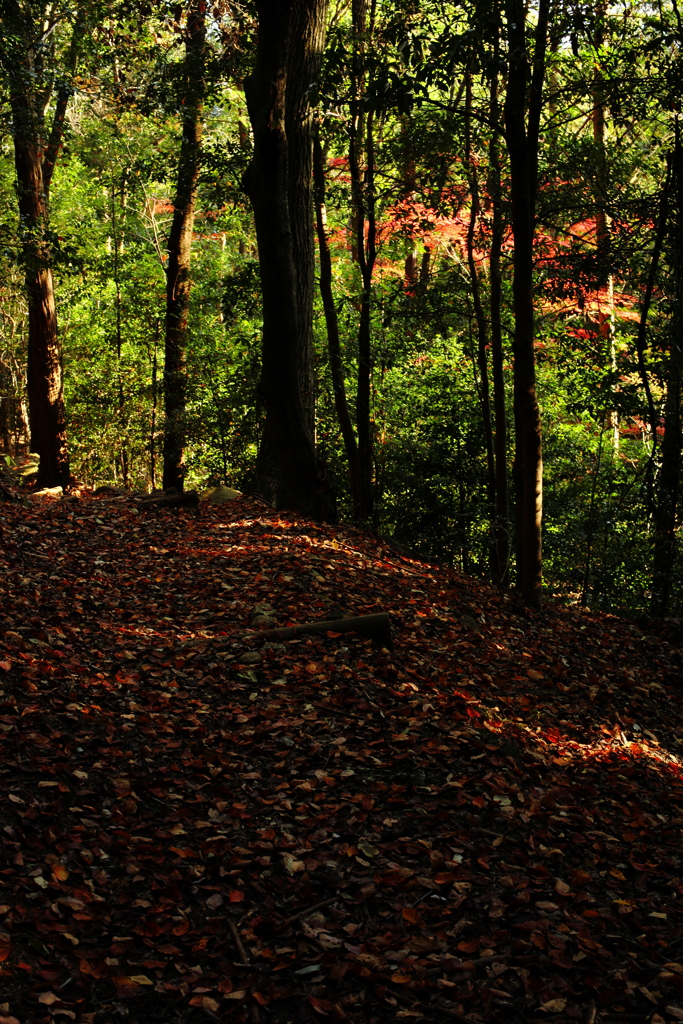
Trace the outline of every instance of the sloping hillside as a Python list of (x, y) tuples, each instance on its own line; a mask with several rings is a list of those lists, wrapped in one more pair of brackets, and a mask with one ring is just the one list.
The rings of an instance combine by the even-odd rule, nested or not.
[[(539, 617), (476, 581), (402, 556), (370, 535), (280, 515), (247, 498), (199, 514), (136, 510), (124, 501), (87, 498), (29, 509), (0, 505), (0, 717), (3, 796), (0, 814), (0, 1023), (150, 1021), (398, 1021), (683, 1021), (683, 869), (681, 865), (681, 650), (672, 634), (652, 635), (616, 618), (552, 606)], [(353, 633), (257, 644), (251, 622), (286, 624), (382, 610), (392, 615), (395, 650), (380, 649)]]

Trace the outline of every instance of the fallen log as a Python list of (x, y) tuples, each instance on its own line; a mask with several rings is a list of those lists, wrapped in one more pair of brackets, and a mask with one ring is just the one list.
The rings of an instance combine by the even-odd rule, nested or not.
[(199, 496), (197, 490), (192, 490), (185, 492), (167, 493), (156, 496), (152, 496), (140, 499), (133, 499), (133, 503), (140, 509), (161, 508), (176, 508), (180, 507), (198, 509), (199, 503)]
[(376, 613), (376, 614), (308, 623), (284, 627), (277, 627), (261, 631), (252, 636), (258, 641), (273, 640), (279, 641), (291, 639), (302, 635), (315, 634), (324, 634), (330, 632), (339, 634), (353, 632), (369, 637), (375, 642), (393, 651), (390, 616), (386, 613)]

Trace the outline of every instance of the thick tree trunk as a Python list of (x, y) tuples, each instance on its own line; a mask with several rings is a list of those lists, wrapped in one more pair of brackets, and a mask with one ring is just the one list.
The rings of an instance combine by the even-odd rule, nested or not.
[(309, 432), (315, 437), (316, 384), (314, 360), (313, 312), (315, 286), (315, 249), (313, 229), (313, 186), (312, 145), (313, 107), (311, 103), (311, 85), (317, 81), (324, 47), (326, 0), (310, 0), (293, 5), (291, 39), (287, 71), (287, 95), (285, 121), (288, 155), (288, 195), (293, 247), (293, 257), (296, 271), (297, 305), (299, 324), (299, 372), (302, 398)]
[[(2, 52), (3, 63), (8, 74), (18, 200), (29, 320), (27, 369), (27, 389), (29, 408), (30, 448), (41, 457), (37, 482), (40, 487), (69, 485), (70, 477), (62, 378), (62, 354), (58, 334), (49, 242), (47, 237), (49, 184), (61, 140), (64, 113), (69, 90), (60, 93), (49, 143), (44, 142), (43, 101), (36, 96), (40, 81), (34, 66), (35, 46), (34, 27), (16, 3), (5, 4), (5, 21), (17, 45), (11, 53)], [(74, 63), (76, 50), (71, 44)]]
[[(535, 326), (533, 294), (533, 246), (535, 219), (535, 197), (537, 185), (539, 130), (549, 8), (549, 0), (542, 0), (539, 6), (532, 75), (526, 48), (525, 28), (526, 14), (522, 0), (510, 0), (507, 10), (509, 48), (508, 84), (505, 105), (505, 133), (510, 162), (511, 196), (511, 218), (514, 243), (513, 270), (513, 306), (515, 323), (513, 344), (514, 364), (514, 408), (516, 453), (513, 473), (516, 489), (517, 578), (523, 598), (531, 608), (541, 607), (542, 566), (541, 530), (542, 516), (542, 455), (540, 410), (537, 402), (534, 348)], [(527, 121), (527, 91), (529, 95)]]
[(37, 481), (39, 487), (67, 486), (70, 477), (63, 392), (61, 347), (58, 334), (49, 244), (46, 237), (47, 221), (46, 194), (43, 180), (41, 151), (28, 97), (13, 95), (12, 100), (15, 158), (19, 210), (22, 227), (22, 241), (29, 323), (27, 369), (27, 388), (29, 408), (30, 448), (41, 457)]
[(671, 165), (672, 207), (670, 222), (670, 256), (675, 285), (674, 306), (672, 315), (665, 410), (664, 431), (661, 448), (661, 462), (654, 518), (653, 582), (652, 586), (651, 611), (654, 616), (664, 617), (668, 611), (677, 554), (676, 528), (680, 489), (680, 464), (683, 439), (681, 425), (681, 396), (683, 369), (683, 239), (683, 149), (680, 136), (680, 126), (675, 124), (675, 146)]
[(165, 337), (164, 392), (165, 416), (163, 459), (163, 486), (183, 490), (185, 473), (186, 415), (186, 352), (191, 284), (190, 270), (192, 239), (201, 153), (202, 115), (205, 92), (204, 74), (206, 33), (204, 0), (191, 0), (187, 16), (185, 60), (185, 93), (183, 107), (183, 131), (173, 216), (168, 242)]
[(308, 11), (320, 9), (317, 0), (258, 0), (259, 31), (256, 65), (245, 89), (254, 138), (254, 155), (244, 181), (252, 203), (258, 244), (263, 303), (263, 333), (262, 366), (258, 389), (267, 414), (256, 466), (256, 487), (275, 507), (292, 509), (319, 519), (327, 512), (325, 496), (319, 487), (313, 439), (301, 391), (300, 360), (302, 350), (297, 281), (290, 203), (289, 157), (287, 131), (287, 103), (297, 108), (300, 102), (287, 88), (292, 32), (303, 16), (301, 6)]

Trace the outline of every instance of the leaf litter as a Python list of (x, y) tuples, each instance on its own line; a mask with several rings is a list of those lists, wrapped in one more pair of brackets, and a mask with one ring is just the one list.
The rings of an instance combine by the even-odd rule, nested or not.
[[(0, 508), (0, 778), (0, 1023), (148, 1021), (440, 1021), (667, 1021), (683, 1019), (683, 871), (681, 867), (682, 631), (675, 621), (648, 632), (615, 617), (551, 605), (539, 616), (480, 582), (405, 556), (367, 531), (316, 525), (245, 498), (194, 516), (184, 511), (139, 512), (123, 504), (85, 496), (78, 502)], [(389, 611), (396, 645), (392, 653), (350, 633), (262, 644), (256, 628)]]

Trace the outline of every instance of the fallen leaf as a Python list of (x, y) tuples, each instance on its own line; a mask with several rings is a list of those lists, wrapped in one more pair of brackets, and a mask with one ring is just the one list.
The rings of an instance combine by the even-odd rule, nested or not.
[(60, 997), (54, 993), (49, 991), (39, 993), (37, 997), (39, 1002), (46, 1005), (51, 1005), (56, 1002), (60, 1001)]
[(326, 1016), (333, 1008), (334, 1004), (326, 1000), (318, 998), (312, 995), (308, 995), (308, 1002), (315, 1011)]
[(298, 860), (288, 853), (284, 853), (282, 856), (284, 868), (290, 874), (294, 874), (305, 870), (305, 862)]

